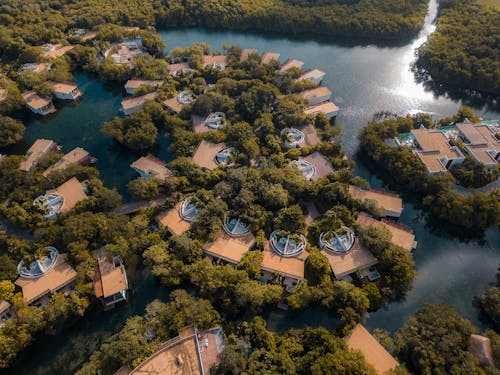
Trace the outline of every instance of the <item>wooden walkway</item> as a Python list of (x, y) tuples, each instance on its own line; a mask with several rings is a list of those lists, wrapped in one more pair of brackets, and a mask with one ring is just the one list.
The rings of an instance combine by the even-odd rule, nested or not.
[(162, 197), (157, 199), (131, 202), (123, 205), (110, 212), (114, 214), (125, 215), (133, 213), (143, 208), (149, 208), (164, 204), (167, 201), (168, 197)]

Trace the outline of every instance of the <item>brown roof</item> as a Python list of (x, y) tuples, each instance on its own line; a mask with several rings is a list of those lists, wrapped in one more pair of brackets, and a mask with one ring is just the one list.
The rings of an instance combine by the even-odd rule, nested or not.
[(205, 169), (213, 170), (217, 168), (218, 166), (215, 160), (215, 155), (226, 147), (224, 143), (220, 143), (216, 144), (203, 140), (198, 147), (193, 156), (193, 162), (202, 168), (207, 168)]
[(156, 216), (156, 220), (163, 228), (167, 228), (172, 234), (177, 235), (181, 235), (190, 229), (191, 223), (182, 219), (179, 213), (180, 206), (182, 205), (180, 201), (175, 207), (163, 212)]
[(359, 323), (350, 334), (343, 339), (351, 349), (358, 350), (363, 354), (367, 362), (375, 368), (377, 374), (382, 375), (396, 368), (399, 364), (375, 338)]
[(306, 146), (313, 146), (320, 143), (322, 141), (321, 140), (318, 135), (317, 130), (314, 125), (310, 124), (308, 124), (303, 126), (297, 127), (297, 129), (303, 132), (305, 137), (305, 142), (304, 142)]
[(168, 341), (155, 353), (133, 370), (130, 374), (137, 375), (157, 375), (161, 374), (170, 375), (201, 375), (210, 373), (210, 368), (218, 362), (218, 354), (222, 348), (217, 338), (218, 334), (215, 328), (205, 332), (200, 332), (191, 327), (187, 327), (179, 332), (179, 336)]
[(64, 201), (62, 206), (59, 212), (63, 213), (68, 211), (74, 207), (77, 203), (88, 198), (84, 191), (84, 187), (75, 176), (55, 189), (46, 191), (49, 194), (57, 194), (63, 197)]
[(475, 356), (483, 366), (487, 367), (488, 366), (495, 367), (493, 356), (492, 348), (490, 339), (487, 337), (475, 334), (471, 334), (469, 344), (469, 349), (468, 347), (469, 352)]
[(227, 62), (226, 63), (227, 57), (226, 55), (204, 55), (203, 58), (203, 66), (205, 67), (209, 65), (216, 64), (224, 66), (226, 66)]
[(6, 99), (8, 95), (8, 90), (6, 89), (1, 89), (0, 87), (0, 102)]
[(64, 46), (61, 44), (55, 44), (51, 50), (43, 53), (43, 57), (48, 58), (55, 58), (59, 57), (63, 55), (70, 50), (74, 48), (74, 46)]
[(321, 252), (327, 259), (336, 278), (340, 279), (358, 270), (362, 270), (372, 266), (378, 263), (378, 261), (371, 252), (362, 246), (358, 238), (356, 238), (352, 247), (348, 252), (344, 253), (333, 252), (326, 250), (321, 250)]
[(241, 61), (245, 61), (248, 60), (249, 55), (257, 53), (257, 50), (255, 49), (243, 49), (241, 53)]
[(331, 89), (330, 91), (327, 87), (321, 86), (319, 86), (319, 87), (303, 91), (298, 94), (301, 97), (307, 100), (309, 100), (309, 98), (320, 97), (332, 94)]
[(175, 74), (176, 73), (180, 70), (192, 70), (187, 62), (181, 62), (183, 63), (169, 64), (169, 65), (168, 69), (171, 74)]
[(328, 159), (318, 152), (315, 152), (305, 157), (299, 157), (299, 161), (300, 160), (306, 161), (312, 164), (315, 168), (315, 172), (311, 180), (316, 180), (319, 178), (326, 176), (326, 175), (335, 171), (332, 166)]
[(165, 100), (162, 102), (164, 106), (176, 113), (180, 113), (184, 105), (179, 102), (178, 99), (177, 95), (173, 97)]
[(193, 131), (196, 133), (202, 133), (207, 132), (212, 130), (205, 124), (205, 118), (197, 115), (192, 115), (191, 119), (192, 121)]
[(68, 94), (72, 92), (73, 90), (78, 88), (75, 82), (51, 82), (49, 84), (53, 91), (57, 93), (61, 93)]
[(11, 305), (11, 304), (4, 300), (0, 300), (0, 314), (7, 310)]
[(315, 79), (323, 77), (326, 73), (318, 69), (312, 69), (306, 71), (299, 76), (299, 80), (305, 79), (309, 79), (311, 78)]
[(52, 165), (43, 172), (43, 176), (47, 176), (51, 173), (58, 170), (62, 170), (66, 168), (72, 164), (82, 164), (86, 162), (90, 159), (90, 155), (84, 148), (77, 147), (65, 155), (59, 160), (59, 161)]
[(302, 252), (302, 253), (295, 257), (286, 258), (280, 256), (271, 250), (269, 242), (265, 242), (264, 247), (263, 254), (264, 254), (261, 267), (265, 270), (271, 272), (277, 272), (285, 276), (288, 276), (294, 278), (303, 279), (304, 277), (305, 260), (306, 260), (309, 254), (307, 251)]
[(206, 243), (203, 248), (204, 252), (208, 254), (234, 264), (239, 263), (243, 257), (255, 244), (256, 240), (253, 234), (249, 232), (245, 235), (240, 237), (232, 237), (228, 235), (223, 231), (222, 231), (213, 242)]
[(310, 107), (309, 107), (304, 110), (305, 115), (315, 115), (319, 113), (329, 114), (330, 113), (339, 111), (339, 107), (332, 102), (330, 101), (326, 101)]
[(363, 201), (363, 200), (367, 199), (376, 201), (377, 205), (388, 214), (400, 214), (403, 210), (403, 205), (402, 198), (398, 194), (387, 191), (376, 190), (374, 189), (365, 190), (353, 185), (349, 185), (349, 194), (355, 199)]
[(279, 62), (279, 58), (280, 54), (279, 53), (271, 52), (267, 52), (262, 55), (261, 63), (266, 64), (270, 63), (273, 60), (275, 60)]
[(165, 162), (149, 154), (146, 156), (141, 157), (132, 163), (131, 167), (142, 172), (142, 173), (152, 175), (150, 176), (161, 178), (159, 179), (164, 179), (173, 175), (171, 172), (166, 166)]
[(59, 254), (55, 264), (52, 268), (43, 275), (39, 277), (30, 279), (23, 277), (19, 277), (15, 282), (15, 284), (22, 288), (22, 293), (24, 298), (28, 304), (33, 302), (43, 296), (49, 293), (54, 293), (77, 279), (77, 272), (68, 264), (65, 261), (67, 257), (67, 254)]
[(45, 139), (37, 139), (33, 144), (27, 151), (26, 154), (28, 158), (20, 163), (20, 169), (25, 171), (29, 171), (35, 163), (49, 152), (53, 150), (57, 149), (57, 145), (54, 141)]
[(500, 153), (500, 141), (496, 138), (492, 129), (486, 125), (464, 124), (458, 124), (457, 127), (465, 136), (469, 140), (470, 144), (465, 144), (467, 151), (478, 161), (486, 165), (495, 165), (497, 162), (495, 158), (496, 154)]
[(94, 282), (94, 290), (97, 298), (106, 298), (128, 289), (128, 282), (125, 267), (122, 265), (115, 267), (113, 263), (106, 258), (106, 249), (102, 248), (94, 252), (93, 252), (98, 261), (98, 268), (95, 275)]
[(357, 223), (363, 227), (378, 226), (384, 227), (390, 231), (391, 235), (391, 241), (395, 244), (403, 248), (408, 251), (410, 251), (416, 247), (415, 236), (412, 230), (396, 223), (389, 221), (391, 220), (380, 221), (373, 218), (364, 213), (362, 213), (358, 216)]
[(136, 89), (140, 87), (141, 86), (149, 86), (158, 87), (162, 85), (164, 81), (160, 80), (151, 80), (135, 79), (131, 79), (126, 82), (125, 86), (126, 90), (128, 88)]
[(304, 64), (302, 61), (294, 59), (290, 59), (283, 63), (283, 64), (279, 70), (279, 72), (284, 72), (289, 69), (293, 68), (297, 68), (301, 69)]
[(34, 91), (23, 92), (22, 96), (27, 105), (35, 109), (38, 109), (43, 107), (51, 103), (51, 99), (45, 96), (38, 94)]
[(134, 108), (138, 106), (143, 105), (146, 100), (151, 100), (155, 99), (158, 94), (158, 93), (154, 92), (152, 93), (148, 93), (148, 94), (136, 97), (124, 99), (121, 103), (123, 109), (129, 109)]

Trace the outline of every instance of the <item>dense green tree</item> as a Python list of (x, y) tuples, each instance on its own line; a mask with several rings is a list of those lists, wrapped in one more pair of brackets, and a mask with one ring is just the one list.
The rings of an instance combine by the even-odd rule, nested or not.
[(24, 125), (20, 122), (9, 117), (0, 115), (0, 147), (4, 147), (16, 143), (22, 139), (25, 129)]
[(139, 111), (130, 115), (123, 119), (116, 117), (111, 121), (104, 123), (102, 129), (103, 133), (112, 137), (118, 142), (122, 144), (126, 147), (135, 150), (145, 149), (151, 147), (156, 141), (158, 131), (149, 115), (143, 111)]

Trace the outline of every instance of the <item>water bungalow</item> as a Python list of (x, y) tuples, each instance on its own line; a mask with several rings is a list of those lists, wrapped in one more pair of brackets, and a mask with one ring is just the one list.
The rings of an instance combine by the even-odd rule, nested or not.
[(316, 180), (329, 174), (335, 172), (333, 167), (328, 159), (318, 152), (315, 152), (305, 157), (299, 157), (297, 161), (292, 161), (291, 164), (297, 167), (302, 173), (306, 179), (311, 180)]
[(203, 248), (205, 255), (212, 259), (225, 262), (233, 265), (237, 265), (245, 255), (255, 246), (256, 240), (254, 236), (249, 230), (249, 226), (240, 219), (235, 217), (224, 220), (223, 229), (214, 241), (206, 243)]
[(304, 110), (304, 114), (309, 115), (315, 116), (320, 113), (322, 113), (328, 117), (329, 118), (331, 118), (336, 117), (339, 111), (339, 107), (332, 102), (331, 101), (327, 101), (309, 107)]
[(34, 91), (29, 91), (22, 94), (22, 97), (26, 104), (26, 105), (33, 113), (38, 114), (44, 116), (56, 112), (56, 110), (52, 102), (52, 98), (42, 95), (40, 95)]
[(195, 152), (193, 156), (193, 162), (201, 168), (211, 170), (215, 170), (219, 165), (216, 160), (217, 154), (226, 148), (225, 143), (220, 143), (216, 144), (205, 140), (203, 140), (199, 145)]
[(67, 53), (70, 50), (74, 48), (74, 46), (67, 45), (65, 46), (61, 44), (49, 44), (51, 43), (42, 45), (42, 56), (43, 58), (52, 59), (60, 57)]
[(334, 275), (337, 280), (352, 281), (350, 275), (359, 271), (361, 275), (365, 276), (371, 281), (378, 279), (380, 276), (373, 267), (379, 262), (368, 249), (364, 248), (351, 229), (343, 226), (340, 230), (336, 231), (323, 232), (320, 236), (319, 241), (321, 252), (327, 259)]
[(154, 218), (156, 222), (161, 229), (165, 229), (174, 235), (181, 235), (190, 229), (191, 223), (198, 215), (199, 211), (198, 207), (187, 198), (180, 202), (174, 207), (166, 211), (161, 213)]
[(159, 347), (161, 348), (134, 369), (132, 370), (127, 366), (120, 368), (114, 375), (172, 374), (187, 375), (201, 375), (210, 374), (210, 369), (219, 362), (219, 355), (224, 348), (224, 338), (222, 328), (218, 327), (210, 329), (206, 331), (200, 331), (195, 327), (187, 327), (180, 330), (178, 336), (169, 340)]
[(85, 149), (77, 147), (72, 150), (66, 154), (57, 162), (49, 167), (43, 172), (43, 176), (47, 177), (51, 173), (55, 171), (62, 170), (66, 169), (69, 166), (73, 164), (84, 165), (91, 163), (95, 161)]
[(325, 77), (326, 73), (318, 69), (309, 69), (311, 70), (307, 70), (301, 74), (297, 80), (307, 80), (311, 82), (319, 85), (323, 79)]
[(275, 52), (267, 52), (262, 55), (261, 62), (263, 64), (268, 64), (272, 61), (276, 61), (279, 62), (279, 60), (280, 54)]
[(464, 146), (467, 153), (480, 163), (486, 166), (491, 167), (496, 165), (500, 159), (500, 140), (498, 135), (498, 129), (495, 130), (493, 127), (483, 124), (461, 123), (456, 125), (460, 135), (460, 137), (464, 142)]
[(21, 260), (18, 266), (19, 277), (14, 283), (22, 289), (23, 297), (28, 304), (40, 307), (46, 305), (49, 301), (51, 295), (55, 293), (64, 293), (72, 290), (77, 278), (77, 273), (70, 265), (66, 263), (67, 254), (60, 254), (56, 248), (52, 247), (47, 247), (48, 256), (39, 257), (29, 265), (28, 269)]
[(157, 158), (150, 154), (146, 156), (141, 157), (130, 165), (142, 178), (149, 179), (154, 177), (163, 180), (173, 175), (171, 171), (167, 167), (167, 163)]
[(70, 210), (79, 202), (88, 198), (86, 191), (86, 186), (79, 181), (75, 176), (55, 189), (47, 190), (45, 195), (41, 195), (34, 200), (33, 205), (44, 211), (45, 211), (44, 218), (50, 220), (56, 219), (59, 213), (64, 213)]
[(353, 185), (349, 185), (349, 194), (355, 199), (362, 201), (367, 200), (371, 200), (375, 201), (378, 206), (381, 210), (382, 216), (394, 217), (396, 218), (400, 217), (403, 210), (403, 203), (402, 199), (399, 194), (392, 192), (384, 190), (370, 189), (366, 190)]
[(77, 87), (76, 83), (72, 82), (50, 82), (49, 85), (53, 91), (54, 95), (57, 99), (66, 100), (75, 100), (83, 95)]
[(283, 63), (283, 64), (278, 71), (281, 73), (283, 73), (292, 68), (296, 68), (301, 69), (304, 64), (302, 61), (294, 59), (290, 59)]
[(124, 115), (129, 115), (143, 108), (147, 100), (153, 100), (157, 97), (158, 93), (157, 92), (153, 92), (145, 95), (140, 96), (126, 99), (122, 100), (121, 104), (121, 108)]
[(298, 94), (301, 98), (308, 100), (309, 106), (313, 106), (330, 100), (332, 93), (328, 88), (323, 86), (319, 86), (319, 87), (303, 91)]
[(298, 286), (304, 277), (305, 262), (309, 254), (305, 249), (307, 242), (304, 236), (300, 234), (284, 234), (277, 230), (270, 234), (269, 241), (264, 244), (263, 257), (261, 268), (260, 281), (264, 283), (270, 282), (274, 278), (274, 274), (277, 273), (283, 276), (283, 286), (289, 291)]
[(157, 88), (161, 86), (163, 84), (163, 80), (153, 80), (135, 79), (131, 79), (126, 82), (125, 86), (124, 86), (127, 94), (129, 95), (133, 95), (138, 88), (142, 86), (145, 86)]
[(378, 375), (385, 375), (400, 365), (395, 358), (391, 356), (389, 352), (367, 331), (365, 327), (360, 324), (358, 324), (348, 336), (344, 337), (344, 340), (351, 349), (360, 351), (366, 359), (367, 363), (374, 367)]
[(98, 266), (95, 270), (94, 279), (94, 292), (96, 297), (101, 300), (105, 310), (109, 310), (115, 307), (119, 303), (128, 299), (128, 290), (129, 288), (127, 274), (122, 260), (119, 256), (115, 256), (112, 260), (108, 259), (105, 248), (101, 248), (101, 249), (94, 251), (93, 254), (98, 261)]
[(377, 220), (364, 213), (360, 213), (358, 217), (357, 222), (361, 227), (366, 228), (374, 226), (380, 226), (386, 228), (391, 234), (391, 241), (395, 244), (399, 246), (408, 251), (412, 251), (417, 247), (417, 243), (415, 240), (415, 236), (412, 229), (403, 225), (397, 223), (391, 220)]
[(26, 151), (27, 160), (21, 161), (19, 169), (27, 172), (31, 170), (40, 160), (50, 152), (59, 150), (60, 148), (54, 141), (45, 139), (37, 139), (30, 148)]

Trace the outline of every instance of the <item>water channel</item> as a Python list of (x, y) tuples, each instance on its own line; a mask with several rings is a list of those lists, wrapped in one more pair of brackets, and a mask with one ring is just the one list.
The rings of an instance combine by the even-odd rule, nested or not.
[[(221, 50), (224, 44), (235, 44), (245, 48), (256, 48), (261, 53), (267, 51), (280, 52), (282, 61), (288, 58), (296, 58), (305, 62), (305, 68), (319, 68), (327, 73), (323, 84), (333, 91), (332, 100), (342, 108), (337, 120), (343, 127), (342, 143), (349, 154), (354, 155), (357, 146), (356, 135), (375, 113), (382, 111), (401, 113), (429, 112), (438, 117), (450, 116), (463, 104), (469, 105), (484, 118), (500, 118), (499, 103), (494, 99), (454, 92), (437, 93), (416, 82), (409, 65), (415, 60), (414, 52), (433, 31), (437, 9), (436, 0), (430, 0), (429, 12), (420, 35), (412, 41), (395, 45), (366, 45), (333, 38), (303, 37), (299, 38), (276, 35), (195, 29), (171, 30), (159, 32), (169, 47), (187, 46), (195, 42), (207, 42), (215, 50)], [(466, 241), (450, 238), (428, 227), (421, 212), (405, 199), (404, 212), (400, 221), (414, 229), (419, 244), (414, 254), (418, 275), (414, 288), (403, 302), (389, 304), (370, 316), (366, 323), (369, 329), (380, 327), (394, 332), (426, 301), (451, 304), (459, 313), (481, 326), (470, 300), (485, 286), (494, 279), (496, 268), (500, 260), (500, 234), (493, 230), (488, 230), (483, 237)], [(139, 154), (125, 150), (100, 133), (101, 124), (117, 115), (122, 89), (107, 85), (79, 72), (75, 77), (84, 97), (81, 102), (63, 107), (49, 119), (28, 118), (24, 143), (13, 148), (22, 154), (36, 138), (43, 137), (53, 139), (63, 146), (65, 152), (78, 145), (84, 147), (99, 159), (97, 166), (105, 183), (123, 193), (126, 182), (135, 176), (129, 165)], [(131, 280), (135, 289), (134, 297), (130, 304), (114, 311), (104, 313), (98, 310), (57, 336), (43, 339), (21, 356), (17, 364), (8, 372), (14, 374), (34, 374), (73, 373), (103, 341), (121, 328), (130, 315), (143, 313), (145, 305), (155, 298), (164, 298), (166, 293), (145, 269)], [(307, 325), (332, 327), (336, 322), (321, 309), (312, 309), (299, 314), (273, 313), (268, 318), (269, 328), (276, 330)], [(158, 146), (151, 152), (165, 160), (173, 158), (167, 151), (169, 141), (161, 134)], [(363, 165), (358, 165), (357, 172), (375, 186), (382, 186), (382, 182)]]

